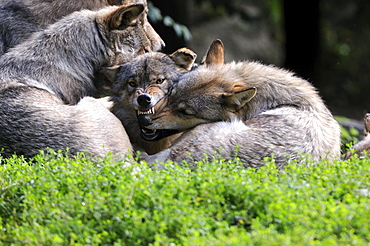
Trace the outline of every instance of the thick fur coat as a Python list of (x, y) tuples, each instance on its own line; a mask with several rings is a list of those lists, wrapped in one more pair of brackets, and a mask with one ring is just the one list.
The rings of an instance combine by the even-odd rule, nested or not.
[(177, 129), (185, 132), (173, 145), (170, 149), (156, 155), (147, 157), (150, 162), (157, 160), (163, 161), (169, 159), (179, 162), (184, 159), (191, 160), (199, 160), (203, 158), (205, 152), (210, 158), (222, 146), (221, 156), (228, 159), (234, 158), (236, 151), (246, 167), (257, 167), (261, 166), (265, 157), (275, 156), (276, 163), (280, 168), (290, 159), (295, 159), (301, 163), (300, 154), (308, 154), (318, 161), (323, 158), (336, 159), (340, 158), (340, 128), (314, 87), (308, 82), (285, 70), (249, 61), (223, 64), (223, 44), (218, 40), (213, 43), (203, 64), (197, 69), (183, 75), (171, 93), (156, 110), (155, 114), (149, 114), (147, 127), (151, 129)]
[(39, 149), (52, 148), (59, 150), (69, 148), (71, 154), (82, 151), (99, 156), (103, 156), (110, 152), (122, 156), (129, 152), (132, 148), (125, 131), (118, 119), (95, 98), (85, 97), (93, 95), (96, 90), (93, 80), (93, 75), (101, 66), (112, 65), (116, 62), (122, 62), (126, 59), (131, 59), (137, 55), (152, 50), (154, 46), (145, 30), (143, 23), (145, 5), (138, 4), (120, 7), (108, 7), (99, 11), (84, 10), (70, 15), (51, 25), (47, 29), (33, 34), (30, 39), (10, 50), (0, 60), (0, 148), (4, 148), (1, 155), (8, 156), (14, 153), (30, 156), (37, 154)]
[[(74, 12), (86, 9), (95, 11), (111, 5), (124, 5), (141, 4), (145, 6), (145, 12), (148, 12), (146, 0), (65, 0), (61, 1), (53, 0), (0, 0), (0, 56), (6, 52), (11, 48), (23, 42), (30, 37), (33, 33), (44, 29), (49, 25)], [(147, 32), (153, 37), (151, 41), (156, 42), (155, 46), (157, 51), (164, 43), (159, 37), (150, 25), (145, 16), (144, 15), (143, 22)]]

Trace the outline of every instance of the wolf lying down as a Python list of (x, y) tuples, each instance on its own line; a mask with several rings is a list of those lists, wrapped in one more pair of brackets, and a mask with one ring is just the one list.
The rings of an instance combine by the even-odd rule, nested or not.
[(317, 161), (323, 158), (331, 160), (340, 158), (340, 128), (312, 85), (308, 82), (295, 76), (288, 71), (254, 62), (235, 62), (224, 64), (224, 47), (220, 40), (216, 40), (209, 49), (203, 64), (196, 69), (182, 75), (170, 94), (155, 105), (153, 114), (140, 115), (140, 121), (148, 128), (154, 130), (175, 130), (184, 132), (174, 143), (171, 147), (154, 155), (144, 156), (144, 159), (151, 163), (158, 161), (172, 160), (181, 163), (182, 160), (195, 161), (204, 159), (204, 152), (211, 159), (217, 149), (222, 158), (231, 159), (235, 158), (236, 151), (244, 166), (257, 168), (263, 165), (263, 159), (273, 155), (278, 168), (282, 167), (289, 159), (295, 159), (299, 162), (303, 162), (299, 154), (309, 154)]
[(117, 62), (123, 62), (147, 51), (157, 50), (162, 42), (158, 35), (151, 36), (153, 29), (148, 32), (148, 24), (146, 20), (146, 6), (143, 0), (143, 4), (135, 4), (118, 7), (108, 7), (98, 11), (83, 10), (72, 14), (51, 25), (46, 29), (35, 34), (28, 40), (11, 49), (1, 57), (0, 66), (0, 148), (2, 156), (7, 157), (15, 153), (29, 157), (37, 154), (39, 150), (49, 147), (58, 150), (69, 148), (72, 155), (83, 151), (98, 156), (104, 156), (110, 152), (124, 158), (132, 148), (127, 135), (120, 121), (96, 99), (88, 97), (94, 94), (96, 87), (92, 80), (94, 75), (100, 67), (113, 65)]

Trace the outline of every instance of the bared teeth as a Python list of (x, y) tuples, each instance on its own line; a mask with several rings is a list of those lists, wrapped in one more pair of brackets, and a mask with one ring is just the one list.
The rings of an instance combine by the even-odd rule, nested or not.
[(150, 108), (150, 109), (146, 111), (142, 111), (138, 110), (137, 113), (138, 111), (138, 115), (143, 115), (154, 114), (155, 112), (154, 107)]
[(145, 134), (155, 134), (156, 132), (156, 130), (146, 129), (142, 128), (141, 131)]

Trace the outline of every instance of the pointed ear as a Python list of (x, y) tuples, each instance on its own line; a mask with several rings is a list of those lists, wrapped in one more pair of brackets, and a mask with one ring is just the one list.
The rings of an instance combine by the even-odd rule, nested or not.
[(207, 52), (205, 57), (202, 60), (201, 64), (210, 65), (216, 65), (223, 64), (224, 62), (224, 46), (221, 40), (220, 39), (216, 39), (218, 40), (213, 41)]
[(128, 5), (130, 6), (125, 5), (121, 6), (108, 14), (104, 16), (98, 17), (99, 19), (96, 21), (100, 22), (105, 23), (109, 30), (122, 30), (129, 26), (133, 21), (137, 19), (139, 15), (143, 12), (144, 8), (145, 7), (141, 4), (137, 4), (133, 5)]
[(256, 95), (257, 91), (258, 90), (254, 87), (249, 87), (251, 88), (236, 85), (232, 90), (232, 92), (226, 93), (222, 95), (223, 99), (225, 103), (228, 108), (234, 111), (238, 111), (239, 110), (243, 107)]
[(102, 76), (112, 84), (114, 82), (120, 67), (122, 67), (118, 65), (114, 65), (116, 66), (107, 67), (103, 67), (98, 70), (97, 73)]
[(118, 70), (119, 66), (115, 66), (113, 67), (104, 67), (98, 70), (94, 75), (94, 84), (97, 90), (97, 92), (95, 96), (99, 96), (98, 97), (111, 95), (110, 91), (115, 80)]
[(190, 71), (194, 63), (197, 56), (196, 53), (191, 50), (187, 48), (180, 48), (169, 56), (175, 63), (177, 65), (189, 71)]

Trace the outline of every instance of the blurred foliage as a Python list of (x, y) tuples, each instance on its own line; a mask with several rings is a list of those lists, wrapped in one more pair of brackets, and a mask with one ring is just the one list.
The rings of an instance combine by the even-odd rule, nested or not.
[(278, 24), (282, 24), (283, 18), (283, 0), (265, 0), (257, 2), (250, 1), (249, 8), (245, 9), (241, 8), (240, 1), (220, 0), (198, 0), (197, 3), (200, 7), (201, 11), (205, 13), (208, 18), (213, 18), (219, 16), (229, 16), (235, 14), (239, 14), (245, 19), (255, 18), (257, 16), (261, 13), (258, 9), (259, 7), (263, 8), (263, 12), (267, 13), (272, 19), (274, 23)]
[(164, 26), (172, 27), (178, 37), (182, 37), (185, 41), (189, 41), (192, 37), (190, 32), (188, 28), (184, 25), (180, 24), (176, 22), (169, 16), (163, 16), (159, 8), (155, 7), (151, 1), (150, 0), (148, 3), (149, 9), (148, 16), (150, 21), (154, 22), (152, 23), (163, 22)]
[(271, 15), (272, 19), (276, 25), (282, 25), (283, 21), (284, 21), (283, 10), (283, 0), (267, 0), (267, 7)]
[[(341, 136), (342, 150), (341, 148), (342, 153), (346, 153), (346, 151), (361, 139), (362, 139), (362, 132), (353, 127), (346, 128), (342, 126), (340, 126), (341, 130)], [(351, 119), (345, 118), (347, 117), (336, 116), (335, 118), (339, 123), (343, 122), (347, 122)]]
[(348, 1), (342, 0), (321, 0), (321, 14), (322, 18), (321, 23), (322, 45), (320, 67), (321, 71), (320, 78), (320, 88), (322, 88), (323, 94), (333, 108), (338, 112), (344, 112), (351, 117), (359, 118), (370, 109), (370, 104), (368, 97), (370, 90), (369, 82), (370, 74), (369, 64), (370, 50), (369, 42), (370, 38), (370, 23), (368, 14), (370, 10), (370, 2), (361, 0)]
[(202, 0), (204, 1), (199, 1), (198, 4), (200, 5), (200, 9), (205, 13), (207, 17), (214, 18), (220, 16), (228, 16), (229, 14), (226, 8), (225, 3), (221, 3), (224, 1), (210, 1)]

